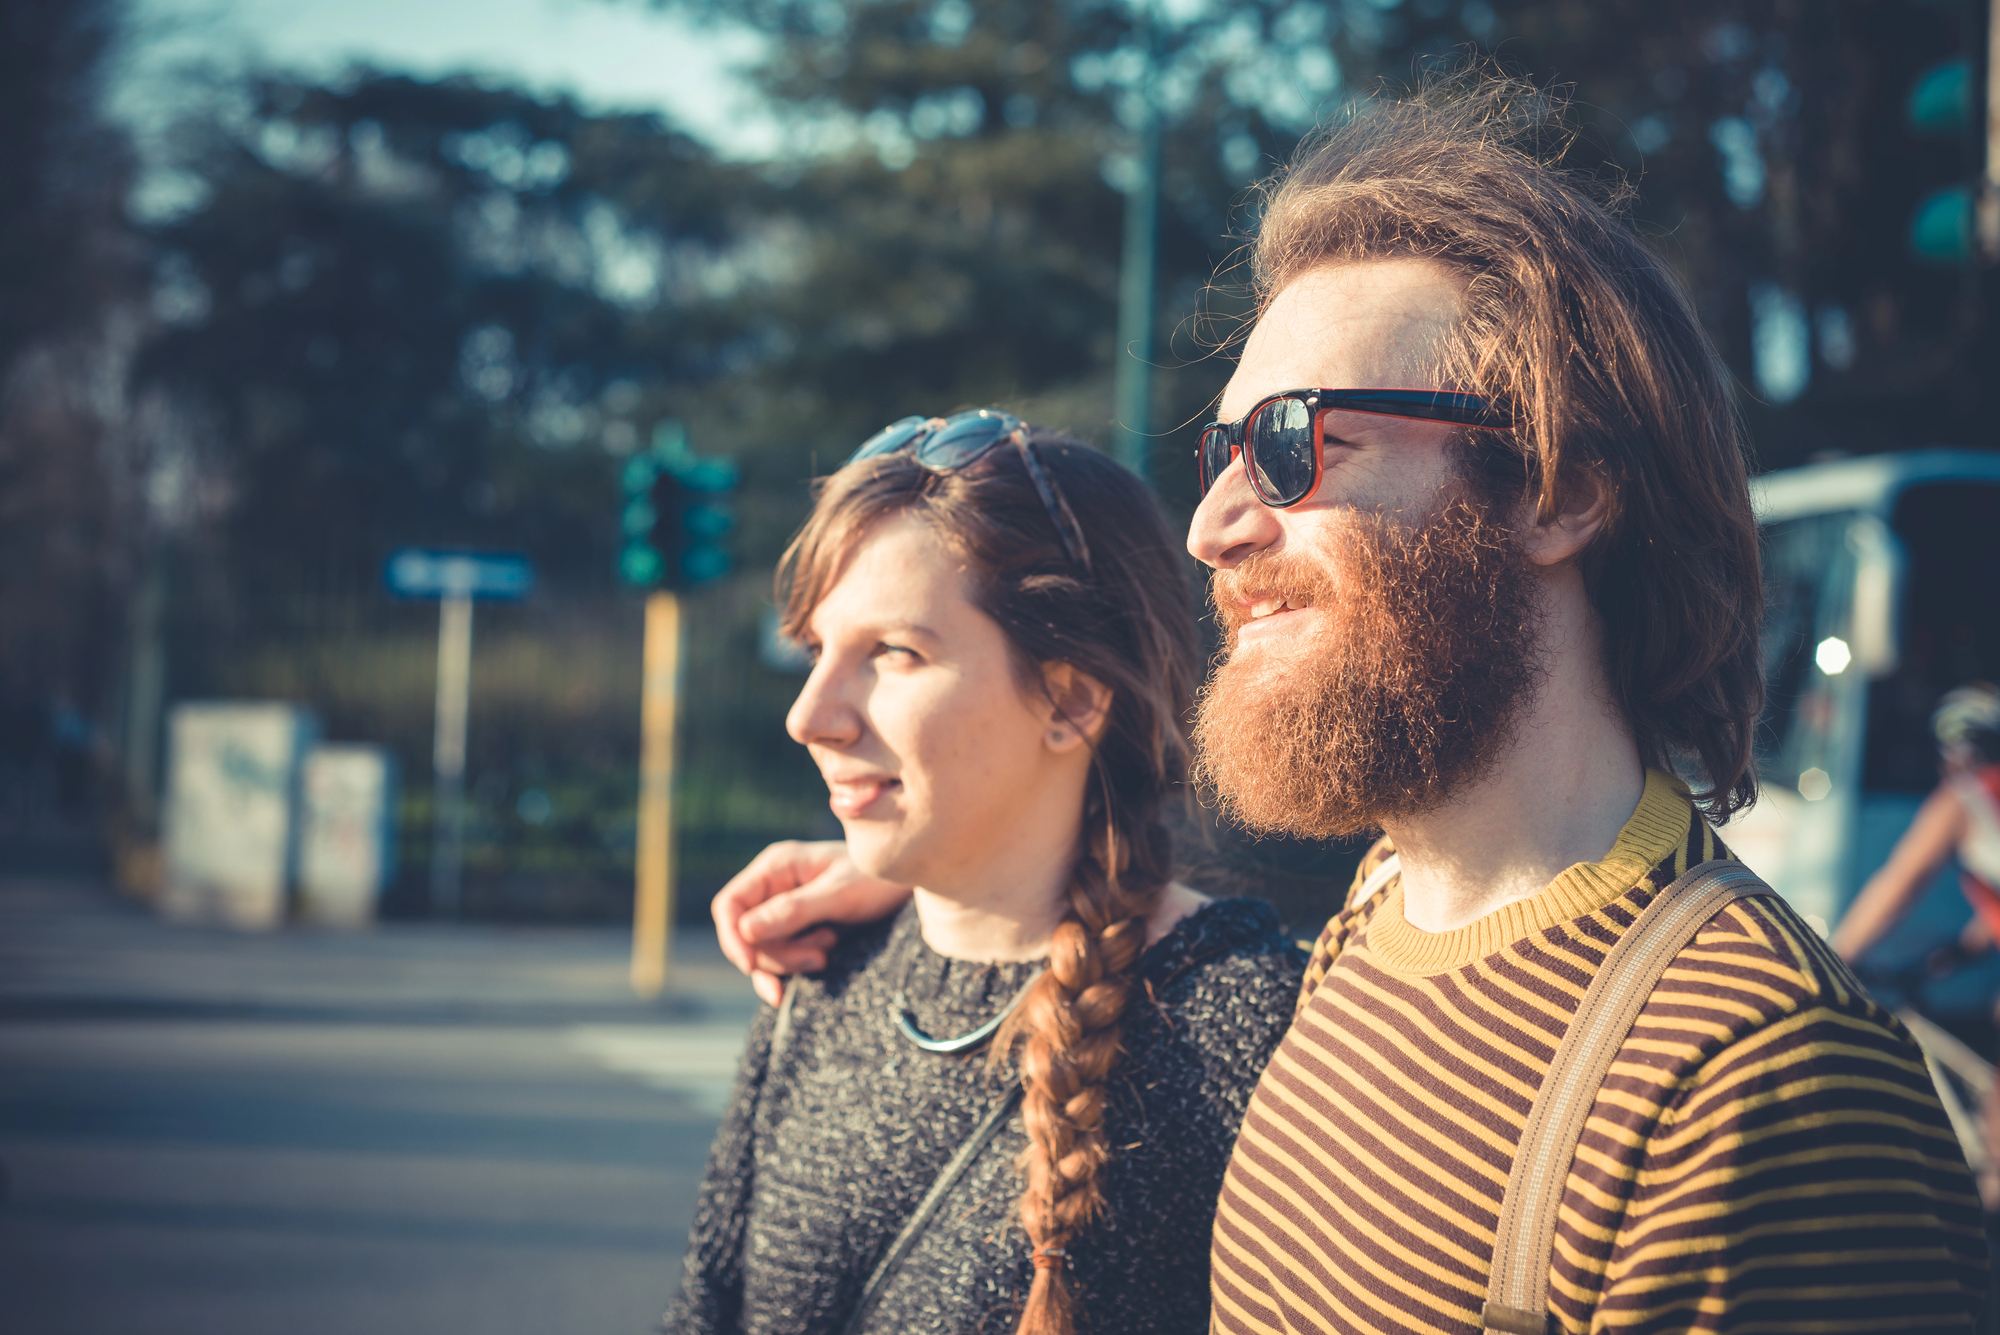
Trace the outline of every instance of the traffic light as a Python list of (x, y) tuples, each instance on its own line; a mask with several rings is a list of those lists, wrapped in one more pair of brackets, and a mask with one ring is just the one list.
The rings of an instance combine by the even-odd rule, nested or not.
[(733, 563), (723, 541), (734, 527), (734, 516), (726, 498), (739, 480), (734, 462), (721, 458), (701, 458), (691, 451), (682, 424), (669, 420), (657, 426), (649, 449), (630, 458), (623, 471), (622, 547), (619, 570), (622, 582), (634, 588), (686, 590), (727, 574)]
[[(1977, 79), (1970, 59), (1956, 57), (1935, 62), (1918, 73), (1905, 104), (1905, 124), (1918, 136), (1941, 141), (1963, 140), (1973, 128)], [(1913, 257), (1930, 264), (1957, 266), (1974, 258), (1976, 243), (1974, 190), (1963, 180), (1933, 189), (1919, 200), (1908, 221), (1907, 244)]]

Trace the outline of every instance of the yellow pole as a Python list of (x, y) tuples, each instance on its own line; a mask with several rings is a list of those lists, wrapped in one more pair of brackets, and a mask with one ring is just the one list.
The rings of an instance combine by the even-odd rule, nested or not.
[(673, 592), (661, 591), (648, 596), (645, 617), (641, 724), (642, 740), (635, 877), (635, 902), (631, 986), (642, 997), (657, 996), (665, 986), (673, 907), (673, 849), (672, 784), (682, 631), (679, 601)]

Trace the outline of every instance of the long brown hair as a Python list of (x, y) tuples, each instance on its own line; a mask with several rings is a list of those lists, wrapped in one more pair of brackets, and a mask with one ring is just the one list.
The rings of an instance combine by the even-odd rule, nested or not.
[(1020, 1335), (1070, 1335), (1075, 1325), (1065, 1270), (1069, 1243), (1104, 1207), (1098, 1176), (1108, 1157), (1105, 1083), (1117, 1058), (1134, 967), (1145, 946), (1148, 919), (1170, 880), (1171, 845), (1162, 806), (1184, 786), (1188, 763), (1183, 725), (1190, 708), (1197, 658), (1192, 601), (1177, 547), (1151, 495), (1135, 477), (1092, 449), (1053, 433), (1031, 428), (1028, 440), (1081, 523), (1090, 566), (1086, 572), (1071, 561), (1016, 449), (1002, 447), (956, 473), (934, 474), (902, 454), (851, 464), (821, 482), (813, 513), (783, 556), (778, 577), (786, 629), (796, 636), (866, 534), (888, 516), (920, 517), (968, 561), (972, 600), (1004, 630), (1023, 690), (1046, 692), (1043, 664), (1067, 663), (1110, 689), (1109, 715), (1097, 741), (1064, 917), (1051, 938), (1048, 968), (1002, 1030), (993, 1053), (1018, 1057), (1027, 1135), (1020, 1219), (1032, 1247), (1033, 1280), (1019, 1325)]
[(1660, 258), (1617, 215), (1631, 191), (1561, 167), (1572, 139), (1562, 98), (1477, 68), (1427, 78), (1406, 95), (1370, 102), (1304, 144), (1290, 167), (1267, 182), (1254, 263), (1265, 303), (1297, 277), (1324, 264), (1396, 257), (1427, 257), (1456, 272), (1463, 281), (1462, 316), (1438, 351), (1443, 382), (1511, 401), (1519, 426), (1510, 436), (1468, 431), (1465, 449), (1474, 481), (1532, 505), (1540, 523), (1594, 485), (1610, 502), (1607, 519), (1580, 563), (1603, 628), (1607, 676), (1647, 763), (1665, 766), (1680, 758), (1698, 766), (1709, 784), (1698, 800), (1718, 819), (1755, 801), (1750, 747), (1764, 692), (1758, 646), (1762, 593), (1756, 527), (1748, 493), (1745, 438), (1728, 379), (1682, 287)]

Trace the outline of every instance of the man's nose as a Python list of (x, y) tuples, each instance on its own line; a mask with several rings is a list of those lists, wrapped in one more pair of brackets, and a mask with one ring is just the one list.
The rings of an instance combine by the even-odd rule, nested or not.
[(1190, 526), (1187, 549), (1195, 558), (1216, 569), (1231, 569), (1255, 552), (1276, 545), (1282, 530), (1276, 512), (1262, 504), (1251, 490), (1241, 453), (1215, 482), (1197, 508)]

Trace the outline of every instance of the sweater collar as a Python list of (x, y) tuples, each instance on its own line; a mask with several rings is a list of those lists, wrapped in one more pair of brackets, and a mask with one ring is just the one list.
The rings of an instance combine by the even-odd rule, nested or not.
[(1405, 917), (1400, 877), (1395, 882), (1367, 926), (1368, 946), (1383, 965), (1403, 975), (1428, 976), (1463, 967), (1523, 939), (1604, 908), (1626, 894), (1687, 837), (1691, 807), (1688, 789), (1680, 780), (1657, 769), (1648, 769), (1640, 801), (1607, 854), (1597, 862), (1573, 864), (1534, 896), (1508, 903), (1464, 927), (1441, 933), (1426, 932), (1410, 924)]

